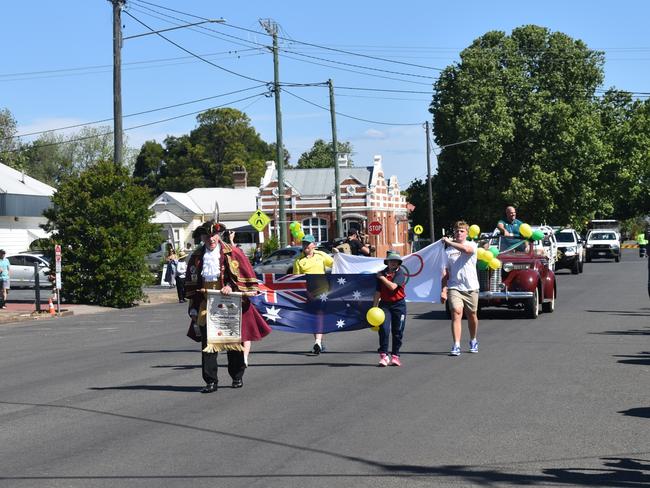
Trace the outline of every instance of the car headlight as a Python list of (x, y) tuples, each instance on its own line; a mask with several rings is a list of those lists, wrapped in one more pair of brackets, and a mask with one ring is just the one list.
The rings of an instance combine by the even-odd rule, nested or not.
[(591, 244), (586, 244), (586, 248), (590, 248), (594, 245)]
[(514, 268), (514, 266), (512, 262), (508, 262), (503, 264), (503, 271), (508, 273), (512, 271)]

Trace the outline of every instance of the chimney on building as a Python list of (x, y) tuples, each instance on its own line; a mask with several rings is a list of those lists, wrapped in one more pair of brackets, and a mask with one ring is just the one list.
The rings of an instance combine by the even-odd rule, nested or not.
[(244, 166), (239, 166), (233, 173), (233, 188), (237, 189), (238, 188), (247, 188), (247, 172)]

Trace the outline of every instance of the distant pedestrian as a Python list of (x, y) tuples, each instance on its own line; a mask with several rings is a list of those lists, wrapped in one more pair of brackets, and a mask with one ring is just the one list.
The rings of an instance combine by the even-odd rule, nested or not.
[[(401, 367), (400, 350), (402, 343), (407, 311), (405, 297), (406, 274), (401, 266), (402, 262), (401, 256), (396, 251), (388, 251), (384, 262), (387, 268), (377, 273), (377, 290), (374, 297), (373, 306), (378, 306), (384, 311), (385, 319), (379, 330), (379, 366), (384, 367), (389, 365)], [(388, 355), (389, 337), (392, 337), (392, 345), (390, 357)]]
[(176, 266), (175, 281), (179, 303), (186, 302), (185, 295), (185, 282), (187, 266), (186, 261), (188, 255), (184, 251), (180, 251), (177, 262)]
[(0, 250), (0, 287), (2, 291), (0, 306), (3, 310), (7, 308), (6, 304), (8, 293), (10, 286), (10, 264), (9, 260), (5, 257), (6, 253), (5, 250)]
[(255, 250), (254, 255), (253, 263), (256, 265), (261, 263), (262, 261), (262, 256), (263, 256), (261, 244), (258, 244)]
[(454, 224), (454, 235), (453, 240), (445, 236), (442, 240), (446, 243), (446, 269), (442, 280), (441, 303), (445, 303), (449, 299), (449, 308), (452, 317), (451, 326), (453, 344), (450, 352), (450, 356), (459, 356), (461, 352), (460, 346), (463, 311), (466, 313), (470, 335), (469, 352), (477, 353), (479, 344), (477, 339), (478, 319), (477, 313), (478, 309), (478, 292), (480, 288), (476, 269), (477, 263), (477, 243), (466, 240), (469, 226), (465, 221), (459, 221)]

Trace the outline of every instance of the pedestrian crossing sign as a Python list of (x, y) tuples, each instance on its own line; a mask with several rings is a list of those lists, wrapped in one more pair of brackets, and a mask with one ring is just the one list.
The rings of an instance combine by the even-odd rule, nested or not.
[(255, 228), (259, 233), (267, 226), (270, 221), (269, 217), (264, 213), (258, 209), (251, 216), (248, 221), (254, 229)]

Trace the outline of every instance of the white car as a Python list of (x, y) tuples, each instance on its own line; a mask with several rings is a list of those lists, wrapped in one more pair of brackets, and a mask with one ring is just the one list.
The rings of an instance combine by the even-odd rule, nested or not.
[(10, 264), (10, 283), (11, 287), (35, 287), (35, 263), (37, 267), (39, 275), (39, 286), (51, 288), (52, 284), (49, 280), (50, 269), (50, 265), (43, 254), (35, 253), (21, 253), (7, 256)]
[(541, 225), (537, 226), (531, 226), (533, 231), (540, 230), (544, 233), (544, 238), (540, 241), (535, 241), (534, 246), (535, 251), (540, 254), (543, 253), (549, 261), (549, 268), (555, 272), (556, 264), (558, 257), (558, 245), (554, 229), (547, 225)]
[(586, 243), (586, 261), (590, 263), (593, 258), (603, 258), (614, 259), (615, 262), (619, 262), (621, 257), (620, 240), (620, 236), (614, 229), (610, 230), (601, 229), (597, 230), (593, 230), (588, 233)]
[(558, 259), (556, 263), (556, 269), (570, 269), (573, 274), (578, 274), (583, 272), (583, 240), (574, 229), (566, 228), (555, 234), (558, 247)]

